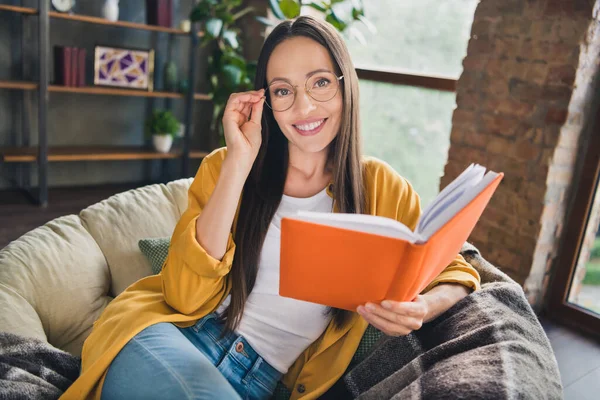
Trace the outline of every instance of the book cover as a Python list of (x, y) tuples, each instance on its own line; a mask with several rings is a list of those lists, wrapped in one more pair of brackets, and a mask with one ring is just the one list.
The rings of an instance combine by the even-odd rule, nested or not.
[(79, 49), (76, 47), (71, 47), (71, 68), (69, 78), (69, 85), (67, 86), (76, 87), (77, 85), (78, 77), (78, 57)]
[(77, 85), (78, 87), (82, 87), (86, 86), (86, 50), (82, 48), (80, 48), (78, 52), (77, 75)]

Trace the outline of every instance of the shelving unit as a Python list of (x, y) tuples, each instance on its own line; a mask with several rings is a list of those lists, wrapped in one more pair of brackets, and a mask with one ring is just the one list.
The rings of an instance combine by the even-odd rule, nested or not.
[[(49, 49), (49, 18), (129, 29), (136, 29), (190, 37), (190, 59), (188, 69), (189, 88), (195, 88), (194, 70), (198, 40), (204, 34), (193, 27), (190, 33), (177, 29), (124, 21), (109, 21), (102, 18), (82, 15), (65, 14), (49, 10), (49, 1), (39, 0), (39, 9), (8, 5), (0, 5), (0, 12), (10, 12), (38, 18), (39, 30), (39, 82), (19, 81), (0, 81), (0, 89), (31, 91), (36, 91), (38, 95), (38, 146), (0, 147), (0, 163), (36, 163), (38, 167), (38, 185), (36, 193), (29, 193), (39, 205), (46, 206), (48, 201), (48, 162), (144, 160), (179, 159), (181, 163), (181, 177), (189, 176), (189, 160), (202, 158), (208, 153), (190, 148), (191, 136), (193, 129), (193, 110), (195, 101), (211, 100), (207, 94), (189, 92), (185, 94), (175, 92), (147, 91), (96, 86), (74, 87), (50, 85), (48, 77)], [(161, 153), (139, 146), (66, 146), (54, 147), (48, 145), (47, 132), (47, 118), (49, 93), (58, 93), (78, 95), (94, 95), (178, 99), (185, 100), (185, 131), (183, 139), (183, 148), (166, 153)]]

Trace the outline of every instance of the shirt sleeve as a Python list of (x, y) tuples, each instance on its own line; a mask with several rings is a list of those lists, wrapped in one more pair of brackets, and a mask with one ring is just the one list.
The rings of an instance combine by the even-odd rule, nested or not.
[(216, 185), (215, 163), (208, 155), (202, 162), (188, 191), (188, 207), (179, 220), (172, 235), (168, 255), (161, 273), (163, 293), (166, 301), (171, 307), (184, 314), (191, 314), (213, 297), (222, 293), (225, 289), (227, 276), (231, 268), (235, 251), (235, 245), (231, 231), (229, 234), (226, 251), (222, 259), (216, 259), (207, 253), (196, 239), (196, 222)]

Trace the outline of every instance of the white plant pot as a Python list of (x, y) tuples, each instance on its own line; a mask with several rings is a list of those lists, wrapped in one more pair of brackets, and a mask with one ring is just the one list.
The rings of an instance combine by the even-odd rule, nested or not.
[(172, 135), (168, 134), (164, 134), (160, 135), (156, 134), (152, 136), (153, 144), (156, 151), (162, 153), (166, 153), (170, 151), (173, 142), (173, 138)]
[(104, 18), (110, 21), (118, 21), (119, 13), (119, 0), (105, 0), (104, 4), (102, 8), (102, 13)]

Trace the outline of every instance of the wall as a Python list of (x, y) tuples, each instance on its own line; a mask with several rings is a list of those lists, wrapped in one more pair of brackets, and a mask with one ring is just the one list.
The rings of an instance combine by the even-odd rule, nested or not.
[(591, 132), (588, 123), (593, 117), (598, 100), (594, 95), (597, 86), (598, 64), (598, 19), (591, 0), (482, 0), (476, 11), (463, 72), (457, 84), (457, 107), (454, 113), (449, 155), (441, 187), (446, 185), (471, 162), (479, 163), (493, 170), (505, 172), (505, 178), (469, 240), (482, 250), (483, 255), (522, 284), (530, 301), (536, 308), (540, 308), (560, 243), (563, 226), (581, 153)]

